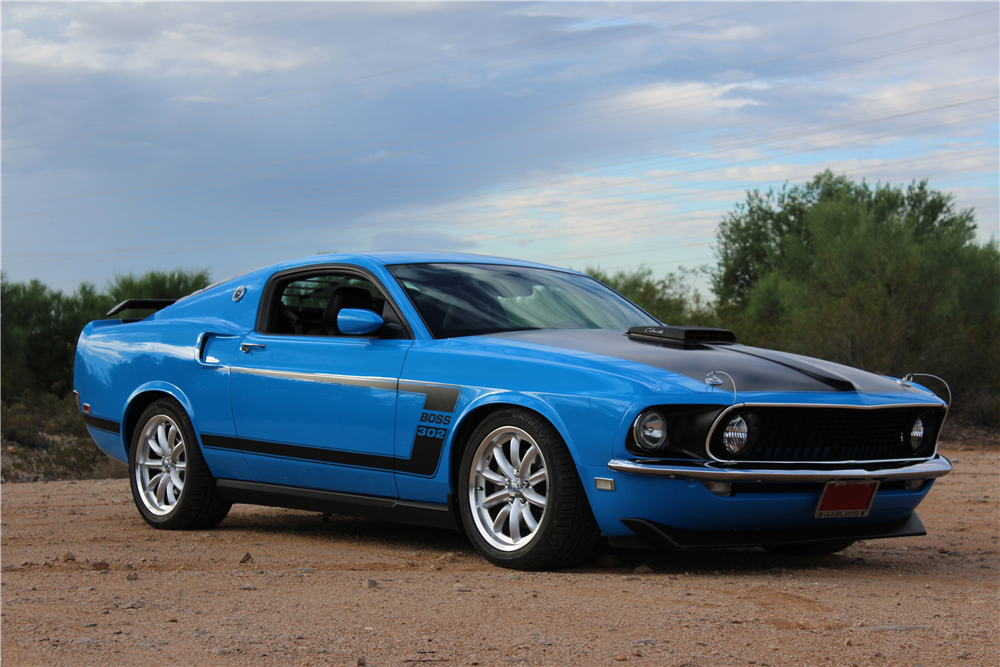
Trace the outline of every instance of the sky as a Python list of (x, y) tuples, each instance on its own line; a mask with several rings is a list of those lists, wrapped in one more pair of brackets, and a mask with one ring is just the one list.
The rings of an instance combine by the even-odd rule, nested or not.
[(336, 2), (64, 3), (2, 2), (0, 266), (9, 281), (37, 280), (70, 293), (85, 281), (102, 287), (117, 274), (207, 268), (217, 280), (280, 261), (323, 252), (441, 250), (508, 256), (565, 267), (629, 271), (643, 264), (657, 275), (712, 264), (716, 226), (752, 190), (802, 183), (826, 169), (859, 180), (904, 185), (927, 178), (932, 188), (954, 194), (957, 208), (975, 208), (981, 243), (998, 236), (1000, 224), (1000, 3), (587, 2), (345, 3)]

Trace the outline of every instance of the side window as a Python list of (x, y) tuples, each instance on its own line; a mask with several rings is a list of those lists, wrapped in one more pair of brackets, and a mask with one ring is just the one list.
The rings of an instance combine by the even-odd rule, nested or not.
[(327, 271), (312, 274), (297, 274), (277, 283), (271, 291), (267, 314), (266, 333), (311, 336), (342, 336), (337, 326), (337, 316), (340, 310), (347, 308), (370, 310), (380, 315), (387, 324), (375, 337), (388, 338), (407, 338), (394, 309), (374, 283), (362, 277), (346, 273)]

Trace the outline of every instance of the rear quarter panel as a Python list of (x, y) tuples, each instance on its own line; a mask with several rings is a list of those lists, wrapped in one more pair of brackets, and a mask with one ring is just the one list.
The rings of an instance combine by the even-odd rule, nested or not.
[[(229, 363), (256, 315), (255, 290), (249, 289), (239, 304), (232, 300), (235, 283), (221, 285), (205, 293), (191, 297), (138, 322), (124, 323), (120, 320), (102, 320), (89, 323), (81, 333), (75, 361), (74, 385), (82, 404), (88, 404), (93, 417), (118, 423), (118, 437), (109, 437), (109, 432), (88, 427), (98, 446), (114, 459), (127, 463), (130, 434), (126, 425), (157, 394), (169, 395), (178, 400), (187, 412), (197, 433), (235, 434), (229, 391)], [(203, 449), (207, 463), (216, 477), (247, 476), (242, 455)], [(202, 357), (215, 359), (216, 363), (205, 365), (198, 362), (199, 342), (204, 333), (211, 333)]]

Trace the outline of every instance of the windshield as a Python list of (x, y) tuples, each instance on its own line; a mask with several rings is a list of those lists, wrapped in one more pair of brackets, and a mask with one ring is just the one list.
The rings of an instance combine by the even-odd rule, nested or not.
[(461, 264), (407, 264), (387, 267), (404, 289), (433, 336), (437, 339), (532, 329), (600, 329), (625, 330), (632, 326), (657, 325), (657, 321), (630, 302), (589, 277), (549, 270), (508, 266)]

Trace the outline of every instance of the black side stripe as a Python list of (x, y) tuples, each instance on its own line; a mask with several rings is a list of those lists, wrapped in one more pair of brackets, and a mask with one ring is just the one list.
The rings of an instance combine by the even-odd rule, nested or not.
[(460, 389), (455, 386), (425, 384), (401, 381), (398, 386), (399, 391), (408, 393), (425, 394), (424, 410), (428, 410), (449, 413), (453, 412), (460, 395)]
[(81, 414), (86, 425), (100, 430), (110, 432), (116, 434), (120, 434), (121, 429), (120, 422), (101, 418), (86, 414)]
[[(416, 435), (416, 430), (410, 456), (405, 458), (360, 452), (321, 448), (294, 444), (273, 442), (211, 434), (201, 434), (204, 447), (237, 451), (255, 454), (376, 470), (393, 471), (421, 476), (432, 476), (437, 470), (445, 439)], [(398, 386), (401, 392), (425, 394), (424, 410), (452, 413), (460, 395), (460, 389), (454, 386), (402, 383)]]
[(394, 457), (350, 451), (328, 449), (283, 443), (279, 443), (226, 436), (207, 434), (202, 434), (202, 440), (205, 447), (241, 451), (248, 453), (304, 460), (308, 461), (375, 469), (393, 470)]

